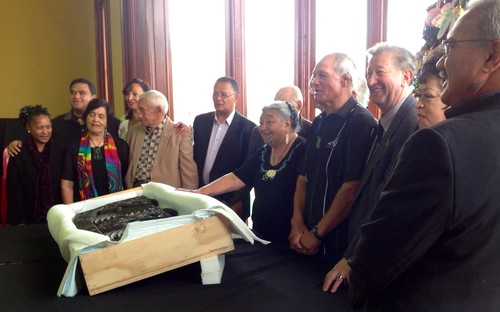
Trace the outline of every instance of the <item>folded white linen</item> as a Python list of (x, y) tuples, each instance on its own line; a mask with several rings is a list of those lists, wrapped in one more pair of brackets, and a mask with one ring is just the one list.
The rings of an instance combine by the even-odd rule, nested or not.
[[(224, 215), (230, 222), (230, 229), (234, 237), (240, 237), (253, 244), (255, 240), (265, 244), (270, 243), (257, 237), (238, 216), (233, 210), (214, 198), (199, 194), (177, 191), (173, 187), (159, 183), (150, 182), (138, 188), (67, 205), (55, 205), (49, 211), (47, 217), (49, 230), (53, 238), (58, 244), (61, 254), (68, 263), (67, 268), (56, 295), (71, 297), (76, 295), (79, 289), (83, 284), (83, 280), (77, 280), (76, 271), (77, 259), (80, 254), (111, 245), (121, 243), (186, 224), (218, 214)], [(172, 208), (178, 211), (179, 216), (169, 218), (134, 222), (129, 224), (119, 242), (112, 242), (108, 236), (88, 231), (77, 229), (72, 220), (77, 213), (91, 210), (109, 203), (136, 197), (142, 195), (157, 200), (160, 207)]]

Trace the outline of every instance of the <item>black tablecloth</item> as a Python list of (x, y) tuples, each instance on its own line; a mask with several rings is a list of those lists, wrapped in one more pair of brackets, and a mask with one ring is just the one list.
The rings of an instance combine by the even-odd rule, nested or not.
[(337, 294), (324, 293), (321, 289), (323, 278), (330, 268), (326, 264), (284, 249), (258, 243), (254, 245), (240, 240), (235, 241), (235, 250), (226, 254), (226, 262), (221, 284), (217, 285), (201, 285), (201, 271), (199, 263), (193, 264), (90, 297), (86, 289), (82, 289), (78, 295), (72, 298), (57, 297), (56, 292), (67, 265), (60, 255), (57, 244), (53, 241), (45, 225), (32, 225), (0, 228), (0, 311), (178, 311), (348, 311), (345, 289)]

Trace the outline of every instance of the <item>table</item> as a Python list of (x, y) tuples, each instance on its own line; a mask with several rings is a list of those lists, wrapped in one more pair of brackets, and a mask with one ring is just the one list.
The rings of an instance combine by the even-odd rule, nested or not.
[(348, 311), (346, 290), (342, 289), (338, 294), (325, 293), (321, 289), (323, 278), (330, 268), (327, 264), (315, 260), (272, 245), (265, 246), (259, 243), (253, 245), (241, 240), (235, 240), (235, 250), (226, 254), (226, 263), (221, 284), (217, 285), (201, 285), (199, 262), (94, 296), (90, 296), (85, 288), (74, 298), (57, 297), (56, 293), (66, 267), (66, 263), (59, 254), (58, 246), (52, 239), (46, 225), (29, 225), (27, 226), (11, 226), (0, 228), (0, 306), (2, 311), (136, 311), (205, 311), (274, 311)]

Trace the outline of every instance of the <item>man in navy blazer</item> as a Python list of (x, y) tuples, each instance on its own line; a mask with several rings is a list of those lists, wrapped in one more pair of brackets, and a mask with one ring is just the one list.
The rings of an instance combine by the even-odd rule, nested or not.
[(347, 262), (351, 255), (358, 239), (360, 226), (369, 219), (383, 187), (392, 173), (400, 150), (407, 139), (417, 128), (417, 121), (416, 100), (412, 94), (412, 80), (415, 67), (415, 57), (405, 49), (384, 43), (380, 43), (369, 49), (367, 53), (371, 56), (367, 72), (368, 83), (372, 96), (372, 100), (381, 110), (382, 116), (379, 122), (379, 131), (373, 135), (378, 136), (374, 141), (371, 152), (368, 158), (360, 184), (351, 209), (349, 228), (349, 244), (344, 254), (344, 258), (340, 260), (326, 276), (323, 290), (335, 292), (342, 283), (344, 279), (348, 279), (350, 268)]
[[(196, 116), (193, 125), (194, 147), (194, 158), (198, 168), (199, 186), (201, 187), (238, 168), (244, 163), (248, 150), (250, 136), (255, 124), (243, 116), (235, 110), (236, 103), (239, 98), (238, 91), (238, 83), (232, 77), (221, 77), (216, 82), (214, 86), (213, 99), (215, 111)], [(247, 188), (239, 191), (229, 192), (215, 197), (233, 208), (244, 221), (249, 216), (250, 208), (249, 194)]]
[(500, 311), (500, 126), (500, 2), (496, 0), (469, 1), (469, 8), (456, 22), (443, 43), (446, 52), (436, 65), (446, 79), (441, 100), (451, 107), (446, 113), (447, 120), (418, 131), (409, 138), (402, 148), (393, 173), (385, 187), (369, 221), (362, 226), (359, 239), (349, 263), (352, 269), (350, 273), (350, 301), (354, 308), (365, 308), (370, 311)]

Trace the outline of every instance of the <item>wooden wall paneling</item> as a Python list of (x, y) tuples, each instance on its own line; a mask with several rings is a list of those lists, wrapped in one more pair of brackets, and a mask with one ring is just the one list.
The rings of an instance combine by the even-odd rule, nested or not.
[(97, 79), (96, 84), (98, 96), (105, 99), (112, 106), (114, 106), (113, 85), (112, 58), (110, 28), (110, 13), (109, 0), (95, 0), (94, 2), (96, 42), (96, 67)]
[(245, 37), (244, 26), (245, 22), (244, 17), (244, 0), (226, 0), (226, 75), (234, 78), (239, 84), (239, 100), (236, 105), (236, 110), (245, 116), (247, 116), (246, 93), (246, 68), (245, 45)]
[[(387, 41), (387, 16), (388, 0), (367, 0), (367, 49), (379, 42)], [(370, 101), (367, 107), (378, 120), (381, 116), (381, 111), (375, 104)]]
[(169, 103), (169, 115), (173, 120), (174, 116), (172, 89), (171, 57), (168, 24), (168, 2), (165, 0), (154, 0), (148, 1), (130, 0), (128, 1), (122, 1), (122, 19), (124, 74), (124, 82), (128, 81), (133, 78), (140, 78), (148, 82), (152, 88), (161, 92), (166, 96)]
[(315, 32), (316, 26), (315, 22), (316, 18), (316, 0), (295, 0), (295, 73), (294, 82), (302, 91), (304, 99), (302, 114), (306, 119), (313, 120), (315, 117), (315, 107), (312, 98), (309, 93), (309, 80), (315, 65), (315, 53), (316, 39)]

